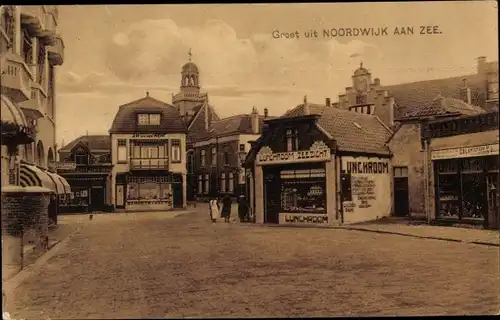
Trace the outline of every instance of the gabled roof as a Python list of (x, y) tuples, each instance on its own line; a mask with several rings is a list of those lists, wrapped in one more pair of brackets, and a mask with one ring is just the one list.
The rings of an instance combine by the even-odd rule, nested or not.
[(430, 116), (459, 115), (471, 115), (483, 113), (486, 113), (487, 111), (477, 106), (470, 105), (459, 99), (445, 97), (438, 95), (427, 105), (422, 106), (421, 108), (409, 113), (407, 117), (412, 118), (425, 117)]
[(111, 141), (109, 135), (84, 135), (75, 139), (61, 148), (60, 147), (59, 152), (71, 152), (75, 146), (79, 144), (83, 144), (90, 152), (111, 152)]
[(383, 86), (383, 89), (388, 91), (389, 95), (394, 97), (396, 105), (395, 116), (396, 119), (406, 117), (420, 109), (424, 106), (430, 105), (436, 96), (441, 95), (450, 98), (463, 100), (463, 93), (465, 89), (465, 82), (471, 91), (471, 104), (480, 107), (485, 108), (487, 95), (486, 90), (486, 86), (483, 79), (476, 74), (463, 76), (423, 81), (387, 86)]
[(371, 115), (358, 113), (333, 107), (325, 107), (323, 113), (318, 121), (318, 125), (331, 135), (337, 143), (338, 150), (349, 152), (371, 153), (378, 154), (389, 155), (390, 151), (386, 143), (392, 134), (392, 131), (382, 123), (378, 117)]
[(307, 114), (316, 115), (321, 115), (326, 106), (325, 105), (310, 103), (306, 103), (309, 108), (309, 114), (305, 109), (305, 105), (301, 104), (290, 110), (289, 110), (283, 115), (279, 118), (283, 118), (298, 117), (303, 116)]
[[(251, 114), (241, 114), (214, 121), (212, 121), (208, 131), (204, 135), (200, 136), (200, 140), (207, 139), (214, 137), (223, 135), (244, 134), (254, 134), (252, 130), (251, 123)], [(264, 120), (264, 116), (259, 115), (259, 129), (258, 134), (262, 133), (262, 129)], [(274, 117), (269, 117), (266, 119), (270, 119)]]
[[(120, 106), (109, 132), (114, 133), (150, 132), (161, 133), (185, 133), (187, 130), (177, 109), (173, 106), (159, 100), (153, 98), (148, 95), (145, 97)], [(161, 121), (160, 125), (150, 126), (137, 126), (137, 113), (161, 113)]]

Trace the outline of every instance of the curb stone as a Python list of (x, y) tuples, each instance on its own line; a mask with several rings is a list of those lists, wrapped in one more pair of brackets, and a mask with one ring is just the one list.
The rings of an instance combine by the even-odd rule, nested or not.
[[(259, 224), (258, 227), (279, 228), (304, 228), (327, 229), (342, 229), (347, 230), (368, 232), (386, 234), (390, 234), (416, 238), (423, 239), (427, 239), (444, 241), (461, 243), (465, 243), (479, 245), (491, 246), (500, 247), (500, 244), (493, 243), (481, 241), (472, 241), (462, 240), (450, 238), (430, 236), (424, 236), (407, 233), (392, 231), (380, 230), (376, 230), (346, 226), (320, 226), (310, 225), (312, 226), (304, 225), (300, 225), (295, 226), (291, 225), (273, 225)], [(257, 227), (257, 225), (253, 225), (253, 227)]]

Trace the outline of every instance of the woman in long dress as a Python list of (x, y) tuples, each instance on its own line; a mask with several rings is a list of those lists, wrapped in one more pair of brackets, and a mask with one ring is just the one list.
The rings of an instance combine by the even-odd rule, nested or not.
[(220, 217), (220, 213), (218, 204), (218, 200), (216, 198), (211, 200), (210, 201), (210, 212), (212, 223), (215, 223), (217, 218), (218, 220)]

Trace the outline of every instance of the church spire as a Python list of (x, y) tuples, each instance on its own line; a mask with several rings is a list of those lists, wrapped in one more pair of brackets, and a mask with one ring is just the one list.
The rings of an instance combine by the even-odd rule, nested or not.
[(192, 60), (192, 55), (191, 48), (189, 48), (189, 53), (188, 51), (189, 58), (189, 62), (193, 61)]

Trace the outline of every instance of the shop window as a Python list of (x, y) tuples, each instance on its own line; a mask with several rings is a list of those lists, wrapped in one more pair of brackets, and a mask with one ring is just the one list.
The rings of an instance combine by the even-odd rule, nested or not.
[(341, 173), (341, 189), (342, 201), (352, 201), (352, 193), (351, 178), (351, 174), (349, 173)]
[(127, 161), (127, 140), (123, 139), (119, 139), (117, 142), (117, 161), (120, 163), (126, 163)]
[(394, 178), (399, 178), (408, 177), (408, 167), (395, 167), (393, 168), (394, 174)]
[(216, 147), (212, 147), (211, 150), (211, 165), (214, 166), (217, 164), (217, 158)]
[(178, 139), (173, 139), (175, 140), (171, 140), (171, 146), (172, 162), (176, 162), (177, 163), (181, 162), (181, 141)]
[(204, 167), (206, 163), (206, 159), (205, 150), (201, 150), (201, 155), (200, 159), (201, 163), (201, 166)]
[(459, 172), (458, 171), (458, 165), (457, 161), (453, 160), (442, 160), (444, 161), (439, 161), (437, 164), (437, 169), (438, 173), (450, 173), (450, 174)]
[(172, 194), (171, 185), (165, 177), (143, 177), (131, 176), (128, 184), (127, 197), (128, 200), (164, 200), (162, 201), (170, 200)]
[(233, 193), (234, 191), (234, 175), (231, 171), (229, 174), (228, 185), (228, 191), (229, 193)]
[(307, 169), (305, 170), (287, 170), (281, 172), (281, 212), (290, 213), (298, 212), (305, 213), (326, 213), (326, 192), (325, 173), (324, 169)]
[(286, 132), (286, 151), (289, 152), (298, 150), (299, 145), (298, 136), (298, 129), (287, 129)]
[(221, 194), (222, 193), (226, 192), (226, 177), (225, 173), (221, 173), (220, 190)]
[(479, 173), (483, 171), (485, 167), (485, 164), (483, 159), (479, 158), (468, 158), (460, 160), (461, 170), (464, 173)]

